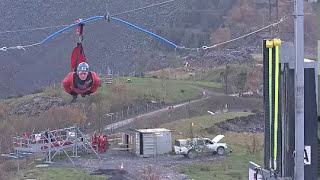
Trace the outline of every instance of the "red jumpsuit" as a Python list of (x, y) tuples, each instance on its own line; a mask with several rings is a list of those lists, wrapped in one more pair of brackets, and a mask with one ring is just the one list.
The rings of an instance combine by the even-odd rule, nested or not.
[(100, 83), (100, 79), (99, 78), (95, 72), (89, 72), (87, 79), (83, 81), (79, 79), (79, 78), (76, 72), (71, 72), (63, 79), (62, 84), (66, 92), (72, 95), (83, 94), (89, 94), (94, 93), (97, 89)]

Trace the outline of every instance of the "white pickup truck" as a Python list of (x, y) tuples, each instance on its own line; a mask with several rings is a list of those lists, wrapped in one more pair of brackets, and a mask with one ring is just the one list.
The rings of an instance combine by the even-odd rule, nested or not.
[(175, 140), (174, 149), (175, 153), (179, 155), (183, 155), (186, 157), (192, 158), (196, 157), (198, 153), (216, 153), (220, 155), (224, 155), (226, 148), (227, 150), (227, 144), (225, 143), (219, 143), (219, 141), (225, 136), (223, 135), (219, 135), (217, 136), (211, 140), (208, 138), (201, 138), (181, 139)]

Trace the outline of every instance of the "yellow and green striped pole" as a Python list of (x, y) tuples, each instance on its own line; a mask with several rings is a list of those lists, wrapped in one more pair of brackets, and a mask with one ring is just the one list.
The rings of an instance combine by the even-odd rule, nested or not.
[(266, 46), (268, 49), (269, 54), (268, 57), (269, 62), (268, 60), (269, 65), (268, 70), (268, 77), (269, 91), (268, 89), (269, 97), (269, 132), (269, 140), (270, 164), (270, 168), (272, 167), (272, 163), (271, 154), (272, 150), (271, 149), (271, 133), (272, 115), (272, 55), (273, 41), (269, 40), (266, 40)]
[(273, 43), (275, 47), (275, 97), (274, 118), (274, 167), (276, 170), (277, 152), (277, 140), (278, 122), (278, 105), (279, 81), (279, 47), (281, 43), (280, 39), (275, 39), (274, 38)]

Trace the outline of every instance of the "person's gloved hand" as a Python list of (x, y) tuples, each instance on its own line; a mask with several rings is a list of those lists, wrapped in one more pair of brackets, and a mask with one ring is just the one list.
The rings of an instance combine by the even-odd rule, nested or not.
[(72, 95), (73, 99), (73, 101), (77, 99), (78, 94), (76, 92), (72, 91), (68, 94)]
[(87, 94), (89, 97), (92, 92), (88, 91), (80, 95), (83, 97), (85, 97)]
[(72, 90), (69, 94), (73, 96), (76, 95), (77, 97), (77, 93), (73, 91)]
[(89, 95), (93, 92), (88, 91), (83, 94), (88, 95)]
[(71, 95), (73, 96), (73, 100), (76, 100), (78, 96), (76, 95)]

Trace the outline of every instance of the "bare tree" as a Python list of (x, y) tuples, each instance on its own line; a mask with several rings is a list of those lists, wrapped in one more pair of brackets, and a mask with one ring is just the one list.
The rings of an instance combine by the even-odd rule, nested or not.
[(236, 86), (240, 97), (242, 95), (245, 89), (246, 81), (247, 72), (245, 71), (241, 71), (236, 78), (235, 86)]
[(94, 123), (95, 121), (97, 128), (98, 126), (98, 131), (101, 132), (104, 130), (103, 128), (106, 123), (107, 118), (106, 115), (107, 114), (110, 112), (110, 106), (106, 105), (103, 102), (99, 101), (101, 102), (93, 103), (91, 105), (91, 116)]
[(263, 147), (259, 139), (258, 139), (257, 135), (253, 134), (251, 135), (250, 136), (249, 140), (246, 140), (245, 146), (247, 150), (250, 154), (256, 153), (261, 151)]
[(162, 70), (160, 75), (161, 81), (162, 96), (162, 100), (165, 101), (167, 97), (167, 72), (166, 74), (165, 70)]

